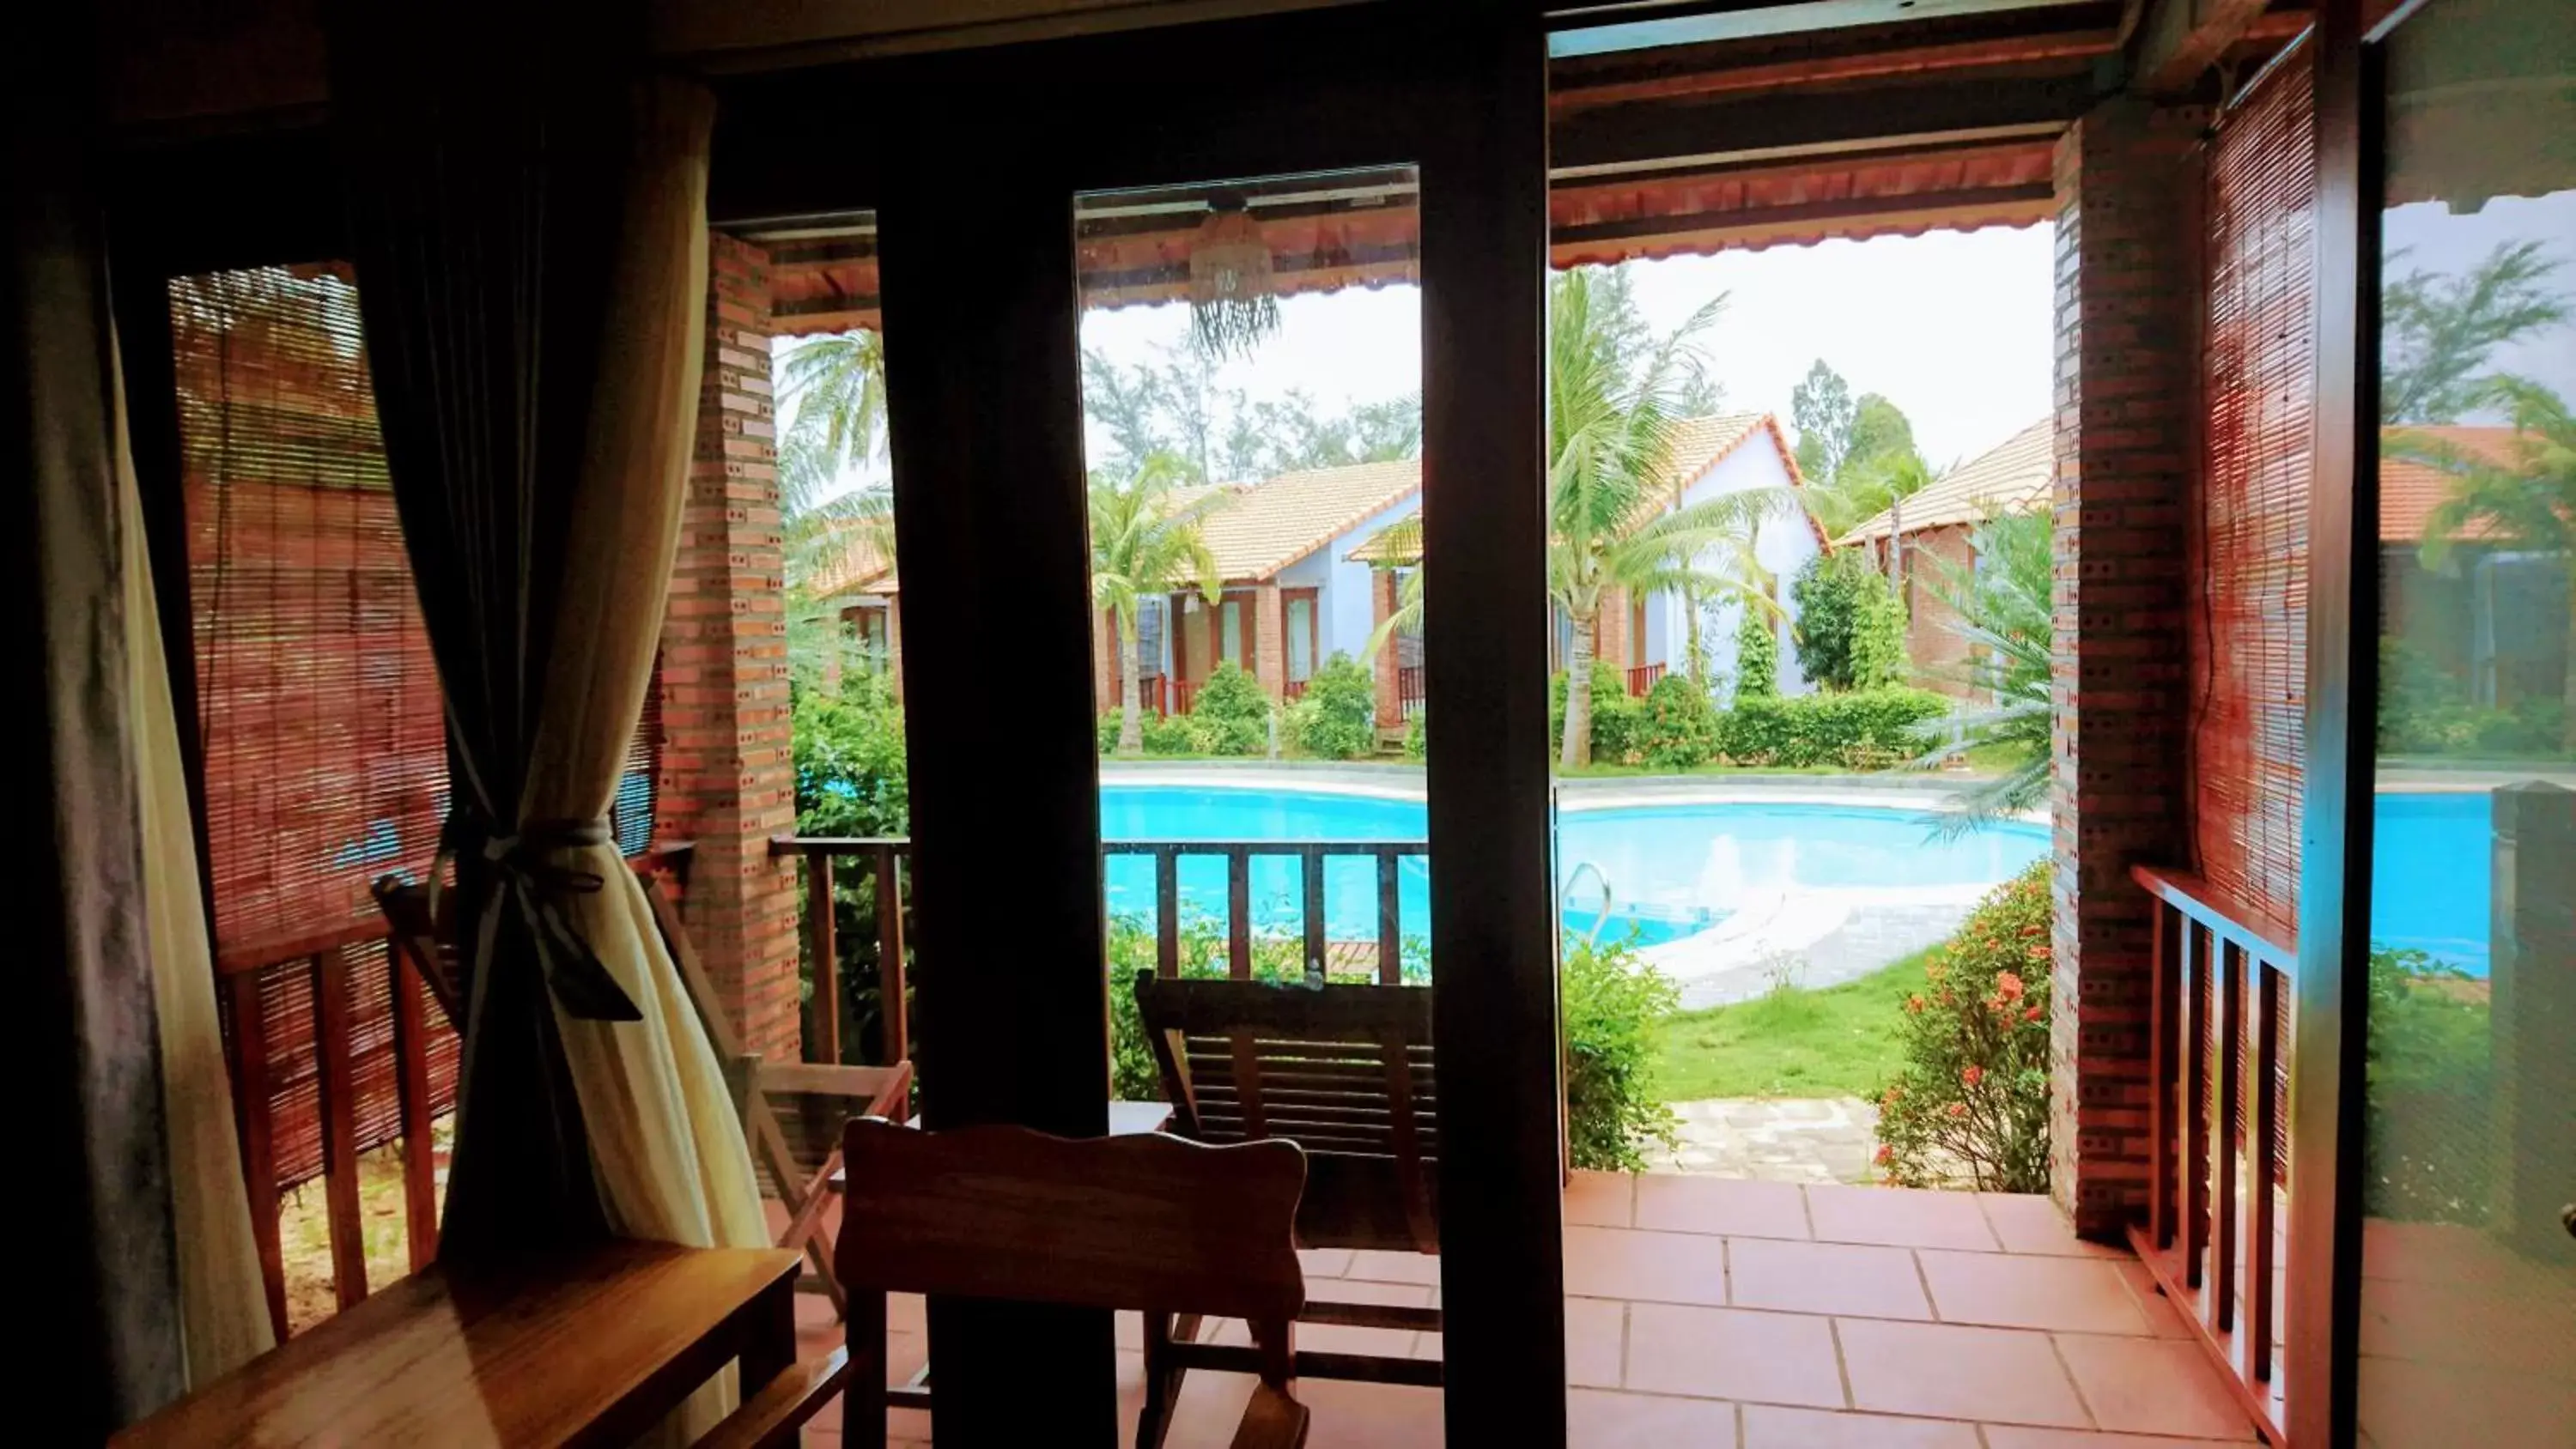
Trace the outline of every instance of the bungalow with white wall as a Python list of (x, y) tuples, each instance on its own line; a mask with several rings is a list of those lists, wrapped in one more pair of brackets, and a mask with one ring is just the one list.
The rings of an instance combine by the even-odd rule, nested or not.
[[(1745, 490), (1776, 489), (1785, 503), (1755, 526), (1754, 553), (1765, 577), (1760, 583), (1780, 607), (1772, 622), (1778, 644), (1778, 686), (1783, 693), (1804, 693), (1814, 688), (1799, 665), (1790, 579), (1825, 548), (1825, 538), (1797, 497), (1803, 483), (1791, 448), (1776, 418), (1766, 412), (1691, 417), (1675, 424), (1669, 466), (1668, 508), (1684, 507)], [(1643, 695), (1668, 672), (1687, 669), (1691, 601), (1670, 590), (1637, 597), (1615, 589), (1605, 598), (1597, 624), (1596, 656), (1623, 671), (1630, 694)], [(1421, 705), (1419, 642), (1402, 636), (1378, 663), (1380, 726), (1398, 726)], [(1374, 617), (1381, 620), (1393, 613), (1404, 574), (1419, 565), (1417, 529), (1371, 536), (1350, 558), (1380, 569)], [(1730, 598), (1701, 600), (1701, 642), (1710, 678), (1730, 688), (1736, 671), (1737, 633), (1745, 603)], [(1572, 621), (1558, 610), (1550, 643), (1550, 670), (1561, 669), (1572, 644)], [(1727, 563), (1713, 554), (1702, 561), (1713, 571)]]

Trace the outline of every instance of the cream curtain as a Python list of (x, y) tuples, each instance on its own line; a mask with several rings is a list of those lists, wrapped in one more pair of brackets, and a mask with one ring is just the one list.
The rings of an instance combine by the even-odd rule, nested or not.
[(142, 861), (144, 926), (157, 1012), (184, 1368), (189, 1388), (205, 1384), (274, 1345), (234, 1123), (231, 1088), (219, 1027), (212, 958), (199, 881), (194, 834), (145, 536), (138, 483), (129, 448), (120, 369), (112, 401), (126, 659)]
[[(664, 79), (641, 87), (639, 124), (582, 467), (577, 482), (553, 646), (520, 816), (523, 821), (604, 818), (649, 683), (685, 493), (702, 363), (708, 258), (704, 203), (712, 98), (697, 86)], [(768, 1236), (746, 1144), (714, 1054), (658, 933), (645, 894), (610, 843), (552, 852), (551, 863), (600, 876), (605, 888), (563, 900), (570, 921), (643, 1014), (640, 1023), (592, 1022), (555, 1011), (609, 1222), (618, 1234), (702, 1246), (767, 1246)]]

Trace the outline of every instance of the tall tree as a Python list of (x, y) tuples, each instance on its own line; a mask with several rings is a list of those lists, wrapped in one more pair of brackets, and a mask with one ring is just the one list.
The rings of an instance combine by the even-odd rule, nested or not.
[(1750, 541), (1759, 520), (1788, 503), (1779, 490), (1747, 490), (1684, 506), (1673, 494), (1670, 465), (1672, 426), (1693, 339), (1713, 322), (1724, 298), (1706, 304), (1671, 333), (1640, 348), (1628, 326), (1620, 283), (1595, 306), (1599, 272), (1576, 268), (1551, 285), (1548, 345), (1548, 586), (1573, 633), (1560, 768), (1576, 769), (1590, 763), (1593, 667), (1600, 609), (1613, 590), (1695, 592), (1702, 597), (1732, 595), (1757, 608), (1771, 605), (1741, 566), (1750, 561)]
[(1878, 393), (1867, 393), (1856, 400), (1838, 473), (1890, 456), (1914, 453), (1915, 447), (1910, 420), (1893, 402)]
[(790, 667), (809, 670), (833, 662), (816, 656), (842, 650), (841, 634), (812, 585), (857, 564), (883, 566), (894, 558), (892, 498), (883, 483), (858, 482), (852, 474), (883, 455), (885, 416), (884, 352), (878, 332), (860, 330), (801, 339), (782, 353), (776, 365), (781, 427), (777, 448)]
[(1792, 419), (1799, 435), (1795, 458), (1808, 485), (1829, 484), (1838, 472), (1849, 446), (1855, 407), (1848, 383), (1820, 357), (1813, 363), (1804, 380), (1792, 390)]
[(2565, 716), (2563, 744), (2576, 754), (2576, 424), (2565, 401), (2538, 383), (2519, 377), (2497, 376), (2462, 395), (2467, 410), (2502, 412), (2513, 428), (2504, 462), (2424, 434), (2400, 431), (2387, 440), (2388, 453), (2427, 464), (2448, 475), (2448, 494), (2428, 517), (2422, 550), (2427, 566), (2440, 568), (2462, 533), (2475, 524), (2528, 549), (2558, 553), (2568, 568), (2567, 664), (2563, 689)]
[(1233, 495), (1220, 489), (1183, 502), (1174, 495), (1188, 477), (1187, 464), (1169, 454), (1153, 454), (1124, 476), (1095, 473), (1088, 494), (1094, 606), (1112, 612), (1121, 662), (1121, 723), (1117, 749), (1130, 755), (1141, 750), (1140, 681), (1148, 665), (1137, 620), (1142, 602), (1182, 585), (1194, 585), (1211, 608), (1221, 598), (1222, 580), (1202, 529), (1209, 514), (1232, 501)]
[[(2547, 286), (2561, 262), (2545, 255), (2539, 240), (2502, 243), (2465, 274), (2450, 277), (2414, 269), (2385, 284), (2382, 295), (2381, 415), (2384, 424), (2441, 424), (2454, 422), (2473, 409), (2484, 385), (2480, 375), (2495, 348), (2569, 319), (2569, 300)], [(2390, 272), (2405, 251), (2390, 256)]]

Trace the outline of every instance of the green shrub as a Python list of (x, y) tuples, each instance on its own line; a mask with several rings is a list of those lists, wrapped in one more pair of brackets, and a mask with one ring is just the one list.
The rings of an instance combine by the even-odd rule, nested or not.
[(1290, 711), (1290, 730), (1297, 747), (1307, 755), (1330, 759), (1356, 759), (1374, 752), (1376, 696), (1374, 675), (1345, 653), (1337, 652), (1309, 679), (1304, 697)]
[(1703, 685), (1684, 674), (1668, 674), (1654, 685), (1644, 702), (1644, 714), (1639, 741), (1644, 762), (1660, 769), (1688, 770), (1708, 763), (1716, 754), (1721, 719)]
[[(826, 836), (879, 836), (908, 834), (908, 786), (903, 712), (881, 674), (852, 670), (829, 692), (800, 681), (793, 689), (790, 718), (798, 834)], [(845, 1051), (867, 1061), (880, 1061), (877, 906), (870, 872), (846, 867), (836, 874), (833, 895)], [(810, 937), (800, 932), (800, 982), (807, 1011), (814, 1010)]]
[(1220, 663), (1200, 687), (1189, 717), (1200, 753), (1256, 756), (1268, 753), (1272, 702), (1251, 675), (1235, 663)]
[(2377, 946), (2370, 952), (2364, 1150), (2364, 1212), (2372, 1217), (2479, 1225), (2485, 1223), (2495, 1148), (2486, 1130), (2496, 1085), (2490, 1034), (2490, 999), (2467, 975), (2417, 950)]
[(1635, 1172), (1645, 1169), (1645, 1150), (1657, 1144), (1669, 1150), (1677, 1141), (1677, 1120), (1654, 1090), (1656, 1032), (1678, 1011), (1678, 988), (1623, 943), (1595, 942), (1569, 935), (1564, 948), (1560, 1005), (1567, 1057), (1566, 1090), (1570, 1155), (1576, 1168)]
[(1427, 756), (1427, 706), (1416, 709), (1407, 726), (1404, 747), (1405, 757), (1416, 762), (1423, 762)]
[(1892, 1185), (1965, 1186), (1984, 1191), (2030, 1193), (2047, 1191), (2050, 1043), (2051, 903), (2048, 862), (2039, 862), (1986, 897), (1951, 939), (1928, 956), (1923, 988), (1906, 999), (1899, 1033), (1905, 1063), (1881, 1093), (1877, 1160)]
[[(1625, 672), (1596, 658), (1592, 672), (1592, 761), (1601, 764), (1632, 763), (1641, 747), (1647, 713), (1643, 701), (1633, 699), (1626, 693)], [(1549, 745), (1552, 759), (1563, 741), (1568, 689), (1567, 675), (1561, 671), (1550, 678)]]
[(1859, 589), (1850, 640), (1850, 689), (1866, 690), (1904, 682), (1910, 668), (1907, 647), (1908, 616), (1902, 601), (1888, 584), (1877, 582)]
[(1777, 697), (1778, 645), (1775, 621), (1767, 611), (1747, 607), (1742, 611), (1737, 630), (1736, 682), (1734, 698), (1738, 701)]
[(1830, 766), (1856, 770), (1882, 769), (1919, 754), (1918, 728), (1948, 712), (1949, 701), (1927, 690), (1891, 687), (1866, 691), (1745, 700), (1720, 717), (1717, 750), (1726, 760), (1737, 765), (1794, 768)]
[[(1113, 1097), (1125, 1101), (1163, 1100), (1159, 1068), (1146, 1041), (1134, 995), (1135, 976), (1156, 970), (1156, 939), (1153, 920), (1144, 914), (1114, 914), (1108, 920), (1106, 962), (1110, 1002)], [(1221, 922), (1185, 910), (1179, 931), (1180, 972), (1183, 977), (1223, 978), (1229, 974), (1226, 936)], [(1263, 982), (1288, 983), (1304, 981), (1303, 944), (1293, 937), (1255, 933), (1252, 939), (1252, 978)], [(1403, 980), (1421, 984), (1429, 980), (1427, 944), (1419, 937), (1406, 937), (1400, 946)], [(1347, 975), (1335, 973), (1333, 980), (1375, 981), (1374, 970)]]
[[(1875, 651), (1865, 662), (1859, 654), (1883, 649), (1884, 620), (1880, 600), (1893, 603), (1886, 582), (1858, 550), (1845, 550), (1819, 555), (1809, 560), (1792, 581), (1791, 592), (1796, 608), (1799, 658), (1805, 676), (1823, 687), (1840, 691), (1868, 686), (1860, 666), (1884, 667)], [(1873, 627), (1880, 631), (1874, 642), (1864, 642), (1862, 632)]]

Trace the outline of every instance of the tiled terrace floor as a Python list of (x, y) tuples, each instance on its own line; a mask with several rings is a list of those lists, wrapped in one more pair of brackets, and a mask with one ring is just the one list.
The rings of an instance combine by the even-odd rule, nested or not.
[[(1578, 1173), (1567, 1194), (1567, 1355), (1572, 1443), (1580, 1449), (1856, 1447), (1863, 1449), (2156, 1449), (2253, 1439), (2250, 1423), (2128, 1253), (2075, 1240), (2046, 1199), (1742, 1181), (1663, 1174), (1633, 1177)], [(1440, 1444), (1438, 1393), (1426, 1389), (1304, 1380), (1297, 1392), (1315, 1411), (1312, 1445), (1413, 1449)], [(1437, 1301), (1437, 1261), (1408, 1254), (1308, 1252), (1309, 1280), (1335, 1297), (1427, 1305)], [(1169, 1440), (1173, 1446), (1225, 1445), (1248, 1386), (1230, 1375), (1193, 1374)], [(1307, 1326), (1301, 1347), (1437, 1354), (1439, 1335)], [(893, 1370), (907, 1376), (922, 1354), (918, 1303), (898, 1303), (893, 1314)], [(1121, 1319), (1119, 1364), (1128, 1433), (1141, 1389), (1135, 1324)], [(834, 1341), (827, 1305), (808, 1298), (808, 1354)], [(897, 1413), (897, 1444), (927, 1439), (927, 1416)], [(840, 1445), (837, 1407), (809, 1433), (809, 1445)]]

